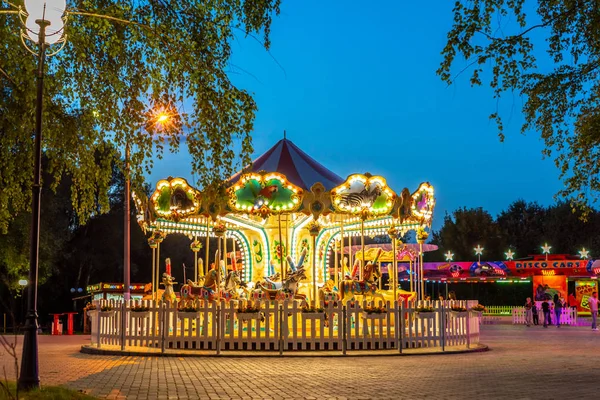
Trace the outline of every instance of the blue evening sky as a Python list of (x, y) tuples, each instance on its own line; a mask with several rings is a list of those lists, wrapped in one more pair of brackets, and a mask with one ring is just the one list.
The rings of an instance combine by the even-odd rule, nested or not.
[[(430, 3), (396, 1), (361, 2), (353, 0), (284, 0), (281, 13), (272, 26), (272, 54), (282, 66), (285, 73), (256, 41), (242, 38), (235, 43), (232, 63), (248, 71), (230, 75), (235, 84), (252, 92), (259, 107), (253, 137), (255, 156), (261, 155), (281, 138), (285, 129), (289, 139), (314, 158), (344, 178), (349, 174), (367, 172), (384, 176), (397, 194), (406, 186), (413, 192), (423, 180), (435, 186), (437, 202), (434, 229), (439, 229), (445, 213), (460, 207), (482, 207), (495, 215), (519, 198), (547, 205), (554, 202), (553, 195), (562, 187), (552, 160), (541, 158), (543, 145), (536, 132), (520, 135), (522, 98), (505, 97), (498, 108), (505, 118), (506, 142), (498, 141), (496, 127), (487, 117), (497, 107), (491, 92), (487, 87), (470, 88), (468, 73), (461, 76), (456, 84), (449, 87), (434, 74), (441, 60), (440, 54), (451, 26), (453, 0)], [(181, 176), (191, 179), (189, 155), (181, 152), (157, 162), (150, 178), (151, 183), (168, 176)]]

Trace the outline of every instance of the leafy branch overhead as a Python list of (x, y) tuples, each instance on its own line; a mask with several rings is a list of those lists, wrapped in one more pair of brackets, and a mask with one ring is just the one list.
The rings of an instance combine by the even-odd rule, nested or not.
[[(471, 0), (455, 2), (453, 27), (448, 34), (448, 41), (442, 52), (443, 60), (437, 72), (443, 81), (452, 84), (459, 75), (469, 70), (471, 85), (490, 85), (497, 100), (508, 92), (522, 95), (524, 99), (523, 110), (525, 121), (520, 129), (524, 133), (531, 130), (539, 131), (545, 144), (544, 155), (552, 157), (566, 186), (559, 194), (581, 206), (597, 202), (594, 195), (600, 191), (599, 173), (600, 139), (600, 82), (598, 72), (600, 49), (600, 14), (596, 0), (531, 1), (519, 0)], [(503, 119), (496, 109), (489, 117), (496, 122), (501, 140), (504, 139)]]
[[(139, 185), (145, 172), (152, 168), (154, 156), (161, 157), (164, 150), (178, 151), (183, 134), (193, 161), (192, 170), (198, 176), (199, 186), (208, 186), (229, 177), (240, 166), (249, 163), (252, 149), (250, 136), (257, 106), (248, 92), (233, 85), (227, 74), (230, 64), (232, 40), (238, 35), (261, 36), (265, 49), (269, 49), (269, 34), (273, 16), (279, 13), (280, 0), (261, 0), (187, 1), (153, 0), (130, 2), (114, 0), (67, 1), (66, 47), (48, 60), (45, 81), (43, 145), (56, 186), (65, 173), (73, 177), (72, 200), (81, 220), (108, 207), (108, 192), (112, 163), (124, 169), (122, 149), (130, 143), (131, 178)], [(30, 201), (30, 190), (35, 101), (35, 58), (26, 51), (20, 41), (20, 26), (17, 14), (0, 12), (0, 188), (0, 229), (5, 230), (12, 216), (28, 208)], [(159, 132), (153, 131), (149, 113), (151, 108), (172, 110), (178, 122)], [(15, 11), (22, 1), (8, 2), (0, 0), (0, 10)]]

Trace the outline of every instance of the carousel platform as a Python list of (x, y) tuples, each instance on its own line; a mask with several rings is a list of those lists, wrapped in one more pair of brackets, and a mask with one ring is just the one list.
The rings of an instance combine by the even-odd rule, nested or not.
[(448, 346), (444, 349), (440, 348), (425, 348), (403, 349), (401, 354), (397, 349), (391, 350), (373, 350), (347, 351), (345, 355), (339, 351), (304, 351), (300, 350), (296, 351), (285, 351), (281, 354), (275, 351), (223, 351), (218, 354), (213, 350), (168, 349), (162, 352), (160, 348), (139, 347), (128, 346), (126, 350), (121, 350), (120, 346), (103, 345), (101, 349), (94, 345), (85, 345), (81, 347), (81, 353), (98, 355), (115, 356), (142, 356), (165, 357), (226, 357), (237, 358), (260, 357), (357, 357), (390, 356), (416, 356), (450, 354), (459, 354), (488, 351), (489, 347), (484, 344), (476, 344), (467, 349), (463, 346)]

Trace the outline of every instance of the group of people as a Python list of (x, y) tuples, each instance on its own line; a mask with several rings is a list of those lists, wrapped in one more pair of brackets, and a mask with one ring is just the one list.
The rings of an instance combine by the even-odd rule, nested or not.
[[(531, 327), (532, 321), (534, 325), (539, 325), (539, 311), (535, 302), (534, 303), (530, 297), (528, 297), (524, 306), (525, 308), (525, 320), (527, 327)], [(560, 320), (563, 308), (567, 307), (567, 303), (563, 297), (555, 293), (553, 300), (555, 320), (558, 329), (560, 326)], [(588, 298), (588, 302), (592, 318), (592, 331), (598, 331), (597, 325), (598, 305), (598, 301), (597, 292), (593, 292), (591, 297)], [(544, 319), (543, 324), (544, 328), (548, 328), (548, 325), (552, 325), (551, 306), (548, 300), (544, 300), (541, 305)]]
[[(527, 326), (530, 327), (533, 319), (533, 325), (539, 325), (539, 311), (535, 302), (534, 303), (530, 297), (527, 297), (525, 305), (525, 321)], [(565, 299), (557, 294), (556, 293), (553, 300), (555, 319), (557, 328), (560, 328), (560, 320), (563, 308), (567, 306)], [(552, 325), (551, 306), (547, 299), (541, 305), (541, 310), (543, 313), (543, 325), (545, 329), (550, 325)]]

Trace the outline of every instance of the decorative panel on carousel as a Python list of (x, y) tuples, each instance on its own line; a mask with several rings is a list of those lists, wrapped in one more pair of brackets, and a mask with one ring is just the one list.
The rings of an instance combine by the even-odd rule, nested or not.
[(251, 214), (259, 215), (265, 218), (274, 213), (297, 211), (301, 205), (302, 189), (289, 182), (284, 175), (277, 173), (270, 173), (262, 174), (250, 173), (242, 176), (238, 182), (230, 189), (230, 207), (234, 210)]

